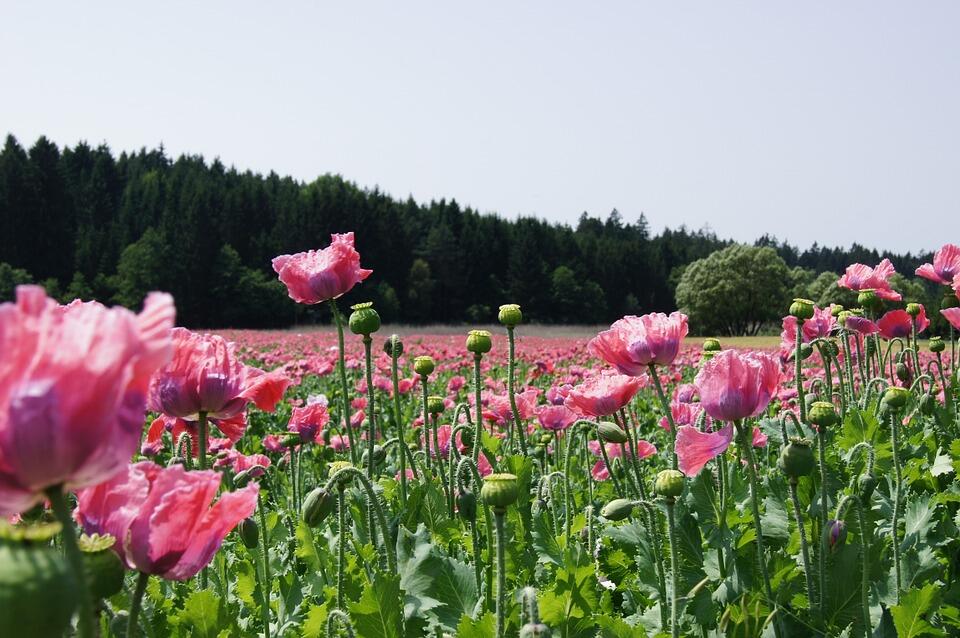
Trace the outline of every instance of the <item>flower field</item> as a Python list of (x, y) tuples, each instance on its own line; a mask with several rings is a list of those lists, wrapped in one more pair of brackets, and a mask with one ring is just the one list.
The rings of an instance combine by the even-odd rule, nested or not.
[(336, 299), (369, 277), (348, 233), (321, 250), (277, 257), (272, 264), (294, 303), (329, 306), (336, 329), (196, 332), (175, 327), (175, 299), (152, 292), (139, 314), (90, 302), (61, 306), (36, 286), (19, 287), (16, 302), (0, 306), (0, 636), (226, 637), (230, 636), (491, 637), (777, 636), (947, 636), (960, 634), (960, 506), (956, 337), (926, 334), (935, 313), (960, 329), (960, 248), (947, 244), (916, 275), (944, 286), (941, 309), (912, 303), (889, 285), (893, 266), (852, 264), (838, 283), (859, 294), (857, 308), (819, 308), (806, 299), (784, 300), (781, 339), (763, 345), (689, 339), (688, 318), (680, 312), (627, 316), (589, 337), (526, 335), (522, 305), (502, 305), (494, 329), (448, 334), (387, 334), (369, 303), (339, 309)]

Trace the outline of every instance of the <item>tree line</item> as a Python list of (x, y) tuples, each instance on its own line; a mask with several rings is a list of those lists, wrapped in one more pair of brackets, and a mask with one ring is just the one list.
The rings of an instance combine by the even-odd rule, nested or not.
[[(456, 200), (417, 201), (394, 198), (376, 188), (363, 188), (337, 175), (327, 174), (307, 183), (284, 176), (241, 171), (193, 154), (170, 158), (162, 147), (114, 154), (108, 146), (83, 143), (61, 148), (42, 136), (28, 149), (8, 134), (0, 156), (0, 299), (11, 299), (15, 284), (37, 281), (61, 299), (94, 299), (136, 307), (148, 290), (167, 290), (176, 297), (179, 323), (193, 327), (279, 327), (325, 319), (325, 315), (290, 302), (269, 266), (272, 256), (327, 246), (330, 233), (354, 230), (363, 264), (375, 273), (343, 301), (374, 301), (385, 322), (491, 322), (500, 303), (520, 302), (529, 320), (561, 323), (606, 323), (623, 315), (676, 308), (676, 288), (688, 265), (732, 244), (706, 229), (675, 228), (653, 235), (644, 214), (629, 222), (615, 209), (603, 218), (583, 212), (576, 225), (554, 223), (527, 216), (513, 220), (461, 206)], [(931, 256), (883, 253), (857, 245), (844, 249), (816, 246), (803, 250), (764, 236), (755, 244), (774, 250), (789, 269), (800, 269), (811, 282), (821, 273), (837, 273), (854, 260), (872, 264), (888, 256), (900, 272), (909, 272)]]

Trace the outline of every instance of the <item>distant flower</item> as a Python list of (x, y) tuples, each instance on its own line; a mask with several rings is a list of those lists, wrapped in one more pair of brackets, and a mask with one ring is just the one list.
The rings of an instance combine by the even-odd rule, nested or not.
[(354, 286), (367, 278), (373, 270), (360, 268), (360, 256), (354, 247), (354, 232), (342, 234), (332, 234), (330, 246), (321, 250), (311, 250), (291, 255), (281, 255), (272, 259), (272, 265), (279, 278), (287, 287), (290, 298), (299, 303), (314, 304), (337, 298), (350, 291)]
[(313, 403), (303, 407), (294, 408), (288, 423), (288, 431), (298, 433), (302, 442), (321, 442), (324, 427), (330, 422), (330, 416), (326, 405), (321, 403)]
[(863, 264), (857, 263), (848, 266), (845, 273), (838, 281), (839, 286), (855, 291), (873, 290), (877, 296), (885, 300), (896, 301), (901, 300), (901, 295), (892, 289), (888, 279), (896, 272), (889, 259), (884, 258), (874, 269)]
[(949, 286), (953, 283), (955, 277), (960, 274), (960, 247), (953, 244), (945, 244), (934, 254), (933, 263), (925, 263), (916, 269), (915, 274), (936, 283)]
[(536, 409), (537, 418), (541, 426), (545, 429), (552, 431), (563, 431), (570, 427), (578, 418), (576, 413), (564, 405), (543, 405)]

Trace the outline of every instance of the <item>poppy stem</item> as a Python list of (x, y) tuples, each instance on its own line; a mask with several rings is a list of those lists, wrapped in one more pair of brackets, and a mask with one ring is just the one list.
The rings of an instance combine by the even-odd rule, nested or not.
[(266, 525), (265, 512), (263, 504), (262, 493), (258, 491), (257, 497), (258, 501), (257, 511), (260, 524), (260, 537), (262, 557), (262, 566), (264, 581), (262, 585), (262, 599), (261, 606), (262, 620), (264, 627), (264, 638), (270, 638), (269, 609), (272, 579), (270, 571), (268, 537), (269, 539), (269, 530)]
[(350, 412), (349, 391), (346, 374), (345, 361), (345, 350), (343, 324), (342, 318), (335, 300), (331, 298), (330, 303), (338, 334), (338, 369), (341, 388), (341, 407), (343, 415), (343, 423), (349, 440), (351, 461), (355, 466), (357, 462), (357, 455), (354, 437), (350, 422)]
[(506, 510), (495, 506), (494, 513), (496, 536), (497, 585), (496, 604), (496, 638), (504, 638), (506, 631), (506, 571), (505, 552), (506, 534), (504, 526)]
[(789, 491), (799, 535), (801, 548), (801, 555), (805, 577), (805, 582), (807, 590), (807, 599), (812, 611), (814, 611), (815, 600), (815, 594), (812, 571), (810, 566), (809, 549), (805, 531), (800, 503), (797, 491), (797, 479), (792, 477), (789, 479)]
[(391, 349), (391, 371), (393, 391), (394, 407), (394, 416), (396, 424), (400, 450), (400, 482), (401, 504), (405, 506), (407, 497), (406, 455), (407, 451), (406, 434), (404, 425), (402, 421), (399, 391), (398, 368), (398, 360), (399, 354), (396, 349)]
[(149, 579), (149, 574), (142, 572), (138, 572), (137, 580), (134, 592), (131, 598), (131, 601), (127, 625), (126, 634), (126, 638), (136, 638), (139, 634), (139, 626), (138, 619), (141, 608), (142, 599)]
[(670, 429), (670, 435), (668, 439), (671, 464), (671, 469), (678, 470), (678, 459), (675, 450), (676, 428), (672, 414), (670, 404), (664, 392), (654, 363), (649, 363), (650, 376), (653, 381), (654, 385)]
[(672, 497), (666, 499), (666, 505), (668, 518), (669, 538), (671, 570), (671, 603), (670, 618), (671, 634), (672, 638), (679, 638), (678, 615), (678, 595), (677, 591), (678, 569), (677, 549), (675, 515), (674, 510), (675, 499)]
[(337, 608), (341, 610), (345, 608), (344, 603), (344, 582), (346, 567), (345, 549), (346, 545), (346, 516), (345, 485), (338, 483), (337, 489), (338, 525), (338, 556), (337, 593)]
[(62, 542), (67, 559), (71, 566), (79, 593), (80, 604), (79, 609), (78, 631), (81, 638), (94, 638), (94, 617), (92, 603), (87, 583), (82, 554), (77, 543), (76, 528), (72, 518), (62, 486), (58, 485), (46, 490), (46, 495), (49, 500), (55, 516), (62, 527)]
[(515, 372), (515, 338), (513, 326), (507, 326), (509, 355), (508, 362), (508, 391), (512, 415), (518, 438), (520, 445), (521, 452), (525, 457), (527, 454), (527, 447), (526, 438), (516, 401), (514, 380)]

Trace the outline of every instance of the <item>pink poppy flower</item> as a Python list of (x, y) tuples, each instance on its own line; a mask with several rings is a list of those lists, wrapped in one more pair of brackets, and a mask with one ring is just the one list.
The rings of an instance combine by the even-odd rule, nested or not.
[(272, 453), (279, 453), (285, 451), (283, 440), (279, 435), (274, 434), (270, 434), (263, 437), (262, 444), (265, 450)]
[[(899, 309), (888, 311), (882, 316), (877, 325), (881, 336), (888, 339), (908, 337), (912, 334), (913, 322), (913, 318), (904, 310)], [(925, 310), (921, 304), (921, 310), (916, 319), (917, 333), (923, 332), (929, 325), (929, 321), (926, 316)]]
[[(150, 456), (159, 452), (163, 443), (162, 437), (165, 432), (169, 432), (174, 446), (180, 439), (181, 434), (186, 433), (190, 436), (192, 456), (196, 457), (199, 453), (199, 431), (197, 422), (178, 418), (161, 415), (154, 420), (149, 427), (141, 450), (143, 454)], [(227, 419), (210, 419), (209, 424), (215, 427), (224, 434), (229, 442), (234, 443), (243, 437), (246, 427), (246, 416), (242, 413)], [(215, 452), (214, 448), (216, 439), (208, 437), (208, 451)]]
[(645, 382), (646, 377), (619, 375), (598, 375), (588, 379), (570, 390), (565, 401), (567, 407), (583, 415), (595, 417), (612, 415), (628, 404), (632, 398)]
[(697, 389), (694, 384), (684, 383), (677, 386), (674, 393), (674, 400), (678, 403), (685, 403), (683, 404), (693, 403), (697, 397)]
[(713, 432), (702, 432), (692, 426), (686, 425), (678, 427), (675, 447), (677, 456), (679, 469), (689, 477), (696, 476), (709, 461), (726, 451), (733, 439), (733, 424), (729, 424)]
[(915, 274), (919, 276), (939, 284), (950, 286), (956, 276), (960, 274), (960, 247), (952, 244), (946, 244), (934, 253), (933, 264), (925, 263), (916, 269)]
[(336, 452), (342, 452), (350, 449), (350, 441), (347, 436), (339, 435), (334, 435), (330, 437), (330, 447)]
[(960, 330), (960, 308), (950, 308), (946, 309), (942, 309), (940, 312), (954, 328)]
[(253, 477), (264, 475), (265, 469), (271, 466), (271, 460), (266, 456), (261, 454), (245, 455), (234, 449), (229, 449), (224, 451), (220, 457), (214, 462), (213, 469), (220, 469), (229, 467), (235, 474), (249, 470), (254, 470), (251, 474)]
[(755, 352), (743, 354), (733, 350), (725, 350), (718, 353), (702, 367), (695, 380), (701, 399), (701, 404), (709, 416), (718, 421), (736, 421), (761, 414), (777, 393), (780, 376), (780, 364), (775, 355)]
[[(425, 432), (421, 434), (421, 444), (424, 449), (428, 449), (431, 458), (447, 458), (450, 450), (451, 436), (452, 430), (451, 426), (445, 424), (437, 427), (437, 442), (439, 449), (435, 449), (432, 431), (430, 432)], [(425, 442), (424, 438), (428, 433), (431, 439)]]
[(354, 247), (354, 232), (342, 234), (332, 234), (330, 246), (321, 250), (311, 250), (291, 255), (281, 255), (272, 259), (272, 265), (279, 278), (287, 287), (290, 298), (299, 303), (314, 304), (339, 297), (348, 292), (357, 284), (365, 280), (373, 270), (360, 268), (360, 256)]
[(564, 405), (544, 405), (538, 407), (536, 410), (537, 417), (540, 424), (543, 428), (552, 431), (563, 431), (570, 427), (578, 418), (576, 413)]
[(600, 333), (588, 343), (588, 351), (594, 356), (603, 360), (617, 368), (622, 374), (637, 376), (645, 373), (650, 364), (670, 365), (678, 354), (681, 343), (688, 331), (688, 317), (680, 312), (673, 312), (668, 316), (663, 313), (652, 313), (640, 316), (629, 315), (613, 323), (609, 329)]
[[(601, 457), (594, 465), (591, 470), (591, 474), (596, 481), (604, 481), (609, 479), (610, 475), (609, 469), (603, 460), (599, 442), (594, 440), (588, 441), (588, 447), (595, 456)], [(641, 460), (651, 457), (657, 453), (657, 448), (651, 443), (645, 440), (639, 440), (637, 444), (637, 452), (636, 459)], [(607, 457), (611, 459), (623, 457), (623, 450), (619, 444), (607, 443), (606, 446)]]
[(845, 326), (846, 328), (863, 336), (867, 336), (875, 334), (879, 332), (879, 329), (876, 323), (867, 318), (851, 314), (846, 317), (845, 322)]
[(172, 580), (185, 580), (194, 576), (211, 561), (225, 537), (239, 522), (253, 513), (256, 508), (259, 486), (254, 482), (235, 492), (224, 493), (215, 503), (221, 479), (220, 473), (215, 471), (186, 471), (180, 464), (165, 468), (150, 462), (141, 462), (127, 467), (126, 471), (99, 485), (79, 492), (75, 517), (86, 533), (112, 534), (118, 541), (113, 547), (130, 569)]
[(265, 373), (260, 369), (244, 365), (236, 354), (236, 346), (217, 335), (198, 334), (182, 328), (175, 328), (170, 332), (174, 347), (173, 359), (154, 376), (150, 390), (149, 409), (174, 417), (197, 421), (200, 411), (215, 419), (228, 419), (241, 413), (250, 401), (264, 411), (273, 411), (291, 381), (280, 372)]
[[(801, 336), (802, 343), (808, 343), (818, 338), (828, 337), (837, 326), (836, 320), (832, 315), (831, 308), (815, 308), (813, 318), (804, 321)], [(791, 316), (787, 316), (782, 319), (781, 347), (790, 350), (795, 349), (798, 318)]]
[[(673, 419), (678, 428), (682, 425), (694, 425), (703, 410), (702, 406), (697, 403), (684, 403), (672, 402), (670, 406)], [(661, 428), (669, 432), (670, 430), (670, 425), (669, 421), (666, 417), (662, 417), (660, 421)]]
[(466, 378), (457, 374), (456, 376), (450, 378), (447, 384), (447, 392), (450, 394), (454, 394), (458, 393), (460, 389), (466, 385)]
[(547, 401), (552, 405), (563, 405), (567, 395), (573, 386), (570, 384), (567, 383), (549, 388), (546, 394)]
[(303, 407), (294, 408), (288, 423), (288, 431), (298, 433), (302, 442), (306, 443), (310, 441), (321, 442), (324, 427), (329, 423), (330, 417), (327, 406), (320, 403), (313, 403)]
[(848, 266), (845, 273), (838, 281), (839, 286), (855, 291), (872, 290), (882, 299), (893, 301), (901, 301), (901, 295), (892, 289), (888, 280), (896, 272), (889, 259), (884, 258), (874, 269), (863, 264), (857, 263)]
[(124, 308), (108, 308), (94, 302), (59, 305), (38, 286), (18, 286), (15, 303), (0, 304), (0, 350), (3, 354), (0, 369), (0, 517), (22, 512), (41, 500), (45, 489), (60, 485), (68, 491), (100, 483), (123, 470), (140, 442), (150, 376), (171, 357), (169, 330), (174, 320), (173, 300), (168, 294), (150, 293), (139, 316)]

